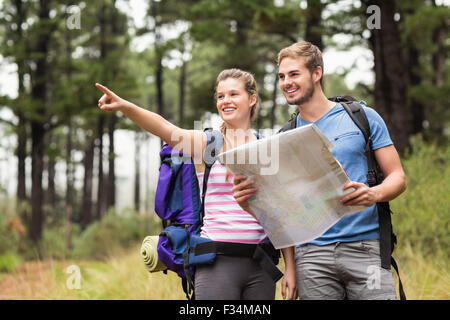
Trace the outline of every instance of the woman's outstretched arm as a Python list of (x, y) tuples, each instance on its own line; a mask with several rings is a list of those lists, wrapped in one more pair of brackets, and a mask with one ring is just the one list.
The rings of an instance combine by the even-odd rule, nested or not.
[(96, 83), (96, 87), (105, 94), (99, 99), (98, 106), (101, 110), (109, 111), (120, 111), (137, 125), (143, 129), (159, 137), (172, 147), (177, 150), (193, 156), (203, 155), (202, 151), (206, 145), (206, 136), (201, 130), (188, 130), (177, 127), (158, 114), (142, 108), (120, 97), (103, 85)]

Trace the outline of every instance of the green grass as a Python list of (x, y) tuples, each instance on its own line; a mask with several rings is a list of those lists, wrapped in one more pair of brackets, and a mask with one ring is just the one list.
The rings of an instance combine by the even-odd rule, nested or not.
[(407, 190), (399, 197), (390, 203), (394, 213), (392, 217), (395, 231), (399, 239), (399, 248), (404, 244), (408, 244), (418, 252), (433, 259), (443, 259), (448, 260), (450, 243), (450, 198), (448, 194), (450, 187), (450, 147), (440, 148), (433, 144), (427, 144), (418, 138), (413, 140), (414, 151), (413, 156), (407, 156), (402, 162), (407, 178)]
[(7, 254), (0, 255), (0, 272), (5, 272), (7, 273), (15, 271), (18, 267), (22, 261), (21, 257), (16, 254), (12, 253), (5, 253)]

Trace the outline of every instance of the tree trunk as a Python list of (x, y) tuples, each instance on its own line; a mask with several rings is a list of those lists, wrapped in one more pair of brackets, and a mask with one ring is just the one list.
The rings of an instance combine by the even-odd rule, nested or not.
[(115, 209), (116, 199), (116, 195), (115, 172), (115, 157), (114, 134), (117, 121), (117, 118), (115, 114), (111, 114), (109, 118), (108, 125), (109, 148), (108, 159), (108, 165), (109, 163), (108, 170), (107, 187), (106, 202), (106, 206), (107, 210), (111, 209), (111, 208)]
[(55, 209), (56, 207), (56, 199), (55, 180), (56, 172), (55, 168), (56, 164), (55, 158), (52, 155), (48, 155), (50, 156), (47, 156), (47, 183), (46, 200), (46, 204), (48, 204), (51, 208)]
[(49, 0), (40, 0), (39, 13), (39, 22), (45, 22), (39, 26), (39, 32), (36, 38), (36, 48), (35, 52), (36, 56), (36, 67), (32, 81), (32, 96), (35, 108), (34, 110), (35, 116), (31, 123), (32, 145), (32, 184), (31, 197), (32, 213), (30, 231), (30, 237), (37, 245), (42, 237), (42, 231), (44, 219), (42, 207), (43, 197), (42, 181), (43, 167), (45, 128), (45, 103), (47, 99), (47, 63), (48, 49), (51, 32), (46, 24), (49, 22)]
[(158, 8), (158, 4), (152, 1), (150, 5), (150, 12), (152, 17), (154, 21), (154, 26), (152, 31), (156, 40), (154, 45), (156, 58), (155, 63), (155, 80), (157, 99), (157, 113), (166, 118), (164, 111), (163, 84), (163, 68), (162, 61), (164, 53), (164, 49), (162, 48), (161, 41), (162, 35), (161, 37), (160, 22)]
[[(72, 222), (74, 199), (74, 167), (72, 159), (73, 141), (72, 113), (69, 107), (68, 113), (69, 117), (68, 118), (67, 128), (68, 130), (66, 138), (66, 183), (65, 206), (65, 248), (70, 251), (73, 250), (72, 233)], [(71, 85), (73, 84), (72, 79), (72, 59), (71, 30), (66, 30), (65, 34), (66, 48), (67, 69), (66, 71), (68, 83)], [(73, 2), (68, 2), (69, 6), (73, 4)], [(65, 18), (68, 19), (68, 13)]]
[(42, 204), (43, 206), (43, 190), (42, 186), (43, 168), (44, 146), (45, 131), (42, 124), (33, 120), (31, 125), (32, 139), (32, 179), (31, 198), (32, 214), (29, 228), (31, 240), (37, 245), (41, 238), (44, 218)]
[[(158, 9), (159, 1), (151, 1), (150, 6), (150, 15), (153, 19), (154, 23), (154, 26), (151, 31), (153, 34), (155, 39), (154, 48), (156, 57), (154, 62), (155, 66), (155, 77), (156, 95), (157, 113), (163, 117), (168, 120), (165, 110), (164, 102), (163, 89), (163, 73), (164, 69), (162, 64), (162, 60), (164, 55), (164, 49), (162, 45), (162, 37), (160, 27), (161, 29), (160, 14)], [(160, 146), (162, 147), (163, 141), (161, 140)]]
[(140, 160), (141, 140), (140, 133), (136, 132), (135, 133), (135, 166), (134, 187), (134, 207), (136, 212), (139, 212), (140, 208), (140, 186), (141, 188), (140, 181)]
[[(16, 151), (17, 153), (18, 166), (17, 183), (17, 208), (19, 216), (22, 221), (25, 225), (29, 225), (29, 218), (27, 215), (27, 211), (24, 207), (27, 201), (26, 186), (26, 167), (25, 165), (27, 153), (26, 151), (27, 147), (27, 127), (26, 129), (27, 122), (22, 112), (17, 113), (18, 118), (17, 137), (18, 142)], [(19, 89), (19, 96), (23, 95), (23, 93), (21, 94)]]
[(183, 61), (182, 65), (180, 69), (179, 86), (179, 119), (178, 124), (180, 127), (184, 127), (185, 115), (184, 117), (185, 111), (185, 99), (186, 79), (186, 68), (187, 62), (183, 60)]
[(156, 82), (157, 100), (157, 108), (158, 114), (159, 114), (165, 118), (167, 117), (165, 114), (164, 100), (163, 93), (163, 76), (162, 53), (157, 50), (157, 57), (155, 75)]
[[(432, 61), (434, 76), (433, 82), (436, 88), (441, 88), (444, 83), (444, 78), (445, 64), (447, 53), (448, 52), (445, 47), (446, 37), (448, 37), (447, 28), (448, 22), (442, 21), (440, 25), (436, 29), (433, 34), (433, 43), (437, 46), (437, 50), (432, 56)], [(431, 131), (437, 136), (443, 136), (446, 125), (441, 121), (431, 121)], [(441, 105), (438, 101), (433, 101), (431, 105), (434, 114), (441, 114), (445, 107)], [(436, 6), (435, 1), (433, 1), (433, 5)]]
[(104, 180), (103, 157), (103, 137), (104, 129), (105, 115), (100, 115), (98, 120), (97, 133), (97, 151), (98, 167), (97, 165), (98, 171), (98, 179), (97, 198), (95, 219), (100, 220), (104, 216), (105, 210), (105, 206), (106, 202), (105, 199)]
[(322, 4), (321, 0), (308, 0), (307, 3), (306, 15), (305, 30), (305, 40), (310, 42), (317, 46), (323, 52), (323, 46), (321, 26), (322, 21), (321, 16), (324, 5)]
[(44, 192), (44, 203), (50, 208), (54, 209), (56, 204), (56, 199), (55, 180), (56, 172), (55, 168), (56, 164), (55, 158), (53, 154), (52, 148), (52, 144), (55, 143), (55, 138), (50, 132), (46, 132), (45, 144), (46, 148), (44, 150), (45, 155), (44, 158), (44, 169), (47, 173), (47, 188)]
[(274, 128), (274, 127), (276, 123), (276, 112), (277, 102), (278, 82), (278, 68), (275, 68), (274, 79), (272, 95), (272, 100), (271, 98), (272, 103), (271, 112), (271, 117), (270, 119), (271, 123), (270, 128)]
[[(444, 71), (445, 63), (447, 52), (445, 46), (446, 37), (447, 33), (447, 23), (444, 19), (436, 29), (433, 34), (433, 43), (437, 45), (437, 51), (433, 54), (432, 59), (433, 68), (435, 76), (434, 83), (438, 88), (442, 86), (444, 81)], [(437, 6), (435, 1), (433, 1), (433, 6), (435, 7)]]
[[(157, 62), (155, 73), (157, 97), (157, 113), (163, 117), (163, 118), (168, 119), (165, 111), (163, 93), (163, 71), (162, 58), (162, 54), (158, 53), (159, 50), (156, 50), (158, 55), (156, 64)], [(160, 147), (162, 148), (164, 142), (161, 138)]]
[[(105, 176), (104, 178), (103, 159), (103, 137), (106, 117), (104, 114), (100, 114), (98, 120), (96, 136), (97, 144), (97, 167), (98, 171), (97, 175), (98, 179), (97, 190), (97, 201), (95, 209), (95, 219), (99, 220), (103, 217), (106, 210), (106, 198), (104, 184)], [(103, 62), (107, 58), (108, 52), (108, 46), (106, 40), (109, 35), (107, 32), (107, 15), (108, 9), (105, 3), (102, 3), (99, 15), (100, 37), (100, 58)], [(104, 69), (102, 73), (102, 80), (104, 83), (108, 83), (110, 70)]]
[[(26, 96), (25, 84), (24, 86), (26, 70), (25, 57), (17, 57), (16, 61), (18, 68), (17, 77), (18, 75), (18, 104), (15, 109), (15, 113), (18, 119), (18, 125), (16, 129), (17, 135), (17, 146), (16, 153), (18, 162), (17, 173), (17, 207), (18, 213), (22, 221), (25, 225), (29, 225), (29, 218), (26, 214), (26, 211), (24, 205), (27, 200), (26, 189), (26, 168), (25, 164), (27, 153), (26, 154), (27, 144), (27, 124), (28, 124), (23, 111), (24, 107), (22, 100)], [(26, 19), (22, 0), (15, 0), (14, 3), (16, 11), (16, 23), (17, 27), (16, 36), (17, 43), (23, 43), (24, 39), (22, 26)]]
[(92, 138), (92, 140), (89, 144), (85, 152), (85, 155), (83, 163), (84, 165), (84, 174), (83, 195), (81, 217), (81, 225), (84, 230), (92, 221), (92, 187), (93, 175), (94, 157), (95, 139)]
[[(115, 209), (116, 202), (115, 163), (116, 156), (115, 155), (115, 151), (114, 134), (118, 120), (118, 119), (115, 113), (108, 115), (107, 122), (108, 136), (109, 140), (108, 163), (108, 174), (107, 178), (106, 199), (106, 210)], [(112, 6), (112, 13), (111, 32), (113, 37), (121, 37), (121, 32), (118, 23), (118, 11), (116, 7), (116, 1), (114, 0)], [(114, 77), (115, 79), (119, 71), (117, 67), (111, 70), (113, 79)], [(116, 49), (114, 44), (114, 48), (110, 45), (110, 49)]]
[(145, 205), (144, 211), (145, 209), (145, 214), (147, 214), (151, 212), (151, 202), (152, 202), (150, 198), (150, 180), (151, 182), (150, 176), (150, 172), (151, 164), (150, 157), (151, 159), (150, 150), (151, 136), (146, 134), (145, 139), (145, 155), (144, 159), (146, 159), (145, 168), (145, 186), (146, 184), (145, 193)]
[(412, 131), (410, 113), (407, 107), (407, 83), (406, 70), (401, 47), (400, 36), (398, 26), (393, 18), (395, 11), (394, 2), (390, 1), (384, 2), (379, 0), (377, 1), (369, 1), (369, 5), (376, 5), (380, 8), (381, 18), (380, 16), (381, 28), (372, 30), (370, 42), (374, 53), (375, 83), (375, 105), (376, 109), (384, 119), (390, 132), (391, 137), (397, 149), (401, 152), (405, 150), (409, 143), (409, 137)]
[(26, 121), (23, 115), (18, 115), (19, 124), (17, 129), (18, 131), (18, 143), (17, 147), (18, 169), (18, 176), (17, 193), (17, 197), (19, 201), (26, 201), (27, 198), (26, 193), (26, 171), (25, 167), (26, 155), (27, 137), (26, 132)]
[(68, 129), (66, 147), (66, 185), (65, 208), (65, 223), (66, 247), (69, 251), (73, 249), (72, 238), (72, 226), (73, 196), (74, 189), (73, 186), (73, 180), (74, 172), (73, 174), (72, 151), (72, 124), (70, 118), (68, 124)]

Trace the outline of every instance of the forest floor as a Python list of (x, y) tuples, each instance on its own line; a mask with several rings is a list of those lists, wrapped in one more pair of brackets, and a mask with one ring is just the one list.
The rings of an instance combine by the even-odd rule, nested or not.
[[(139, 246), (110, 258), (106, 261), (48, 261), (24, 262), (14, 273), (0, 273), (0, 299), (25, 300), (32, 299), (85, 300), (113, 300), (117, 299), (132, 300), (150, 300), (154, 299), (171, 300), (185, 299), (180, 280), (173, 272), (163, 273), (147, 273), (139, 255)], [(406, 248), (403, 257), (397, 258), (403, 283), (408, 299), (429, 300), (429, 299), (444, 300), (450, 299), (450, 276), (447, 262), (433, 262), (416, 254)], [(73, 278), (73, 265), (79, 270), (80, 280), (78, 290)], [(281, 280), (277, 284), (276, 299), (281, 299)], [(284, 265), (279, 266), (283, 271)]]

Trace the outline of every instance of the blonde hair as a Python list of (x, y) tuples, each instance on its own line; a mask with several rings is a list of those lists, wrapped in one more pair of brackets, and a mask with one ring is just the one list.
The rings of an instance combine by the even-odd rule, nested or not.
[[(256, 80), (252, 74), (246, 71), (235, 68), (230, 69), (226, 69), (220, 72), (216, 80), (215, 89), (215, 97), (217, 100), (217, 88), (220, 82), (228, 79), (229, 78), (237, 79), (242, 81), (245, 89), (249, 96), (256, 94), (256, 103), (251, 107), (250, 116), (250, 121), (252, 122), (256, 119), (258, 111), (260, 106), (259, 97), (257, 90)], [(226, 124), (224, 121), (220, 127), (220, 132), (225, 138), (226, 130)], [(226, 176), (225, 180), (227, 181), (231, 173), (227, 168)], [(224, 138), (223, 143), (223, 150), (226, 151), (226, 142)]]
[(322, 68), (322, 76), (320, 80), (320, 83), (323, 88), (323, 78), (324, 70), (322, 53), (319, 48), (310, 42), (306, 41), (300, 41), (293, 44), (288, 47), (282, 49), (278, 54), (277, 62), (279, 66), (283, 59), (288, 57), (293, 58), (298, 58), (300, 57), (304, 59), (305, 65), (311, 73), (319, 66)]
[[(256, 103), (252, 106), (250, 116), (250, 120), (253, 121), (256, 119), (259, 108), (259, 94), (258, 96), (256, 81), (254, 77), (251, 73), (235, 68), (230, 69), (226, 69), (220, 72), (216, 80), (215, 90), (217, 90), (218, 84), (222, 81), (224, 81), (229, 78), (237, 79), (242, 81), (245, 89), (248, 94), (251, 95), (255, 94), (257, 99)], [(224, 122), (221, 127), (221, 131), (225, 124)], [(217, 98), (217, 91), (214, 96)]]

